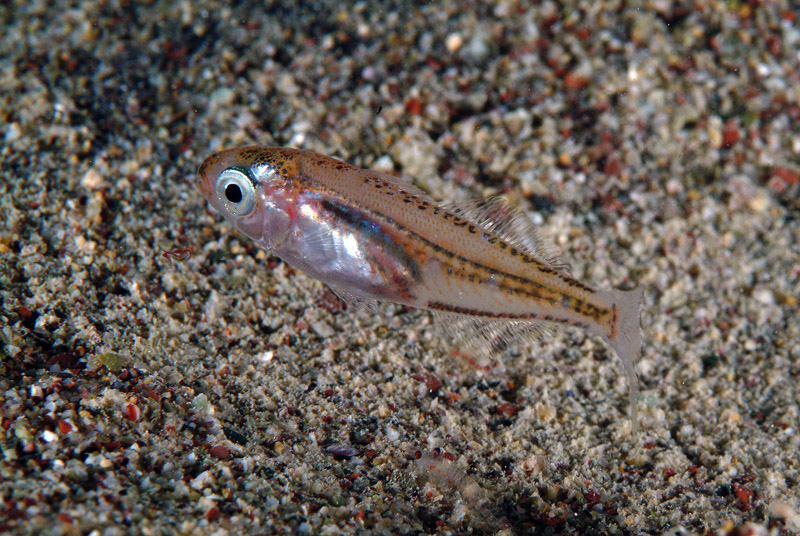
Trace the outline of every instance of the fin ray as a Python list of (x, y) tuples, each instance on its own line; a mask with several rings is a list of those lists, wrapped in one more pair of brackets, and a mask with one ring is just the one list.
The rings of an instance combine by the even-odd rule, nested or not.
[(571, 266), (562, 253), (550, 240), (543, 238), (534, 224), (521, 210), (511, 205), (501, 196), (494, 196), (484, 199), (475, 200), (464, 203), (448, 204), (442, 205), (443, 208), (492, 233), (516, 248), (557, 270), (569, 274), (571, 270)]
[(436, 323), (459, 347), (473, 353), (479, 357), (487, 358), (492, 357), (508, 349), (518, 346), (526, 341), (540, 339), (551, 335), (558, 327), (554, 324), (536, 321), (475, 317), (443, 311), (433, 311)]
[(339, 287), (328, 284), (328, 286), (335, 295), (345, 303), (347, 304), (349, 310), (357, 313), (362, 312), (375, 313), (378, 309), (378, 302), (375, 300), (362, 297)]

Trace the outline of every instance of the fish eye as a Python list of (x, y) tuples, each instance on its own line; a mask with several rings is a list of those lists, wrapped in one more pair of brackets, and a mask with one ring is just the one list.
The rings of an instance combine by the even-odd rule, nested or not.
[(228, 168), (221, 173), (217, 179), (216, 186), (216, 192), (219, 199), (230, 213), (236, 216), (243, 216), (249, 214), (253, 209), (255, 205), (255, 188), (248, 174), (244, 171), (238, 168)]

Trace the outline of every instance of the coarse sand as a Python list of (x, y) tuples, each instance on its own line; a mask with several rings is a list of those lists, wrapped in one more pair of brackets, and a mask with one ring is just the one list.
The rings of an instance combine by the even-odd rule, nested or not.
[[(406, 2), (149, 2), (13, 0), (0, 8), (0, 534), (191, 535), (260, 534), (800, 534), (800, 324), (797, 313), (800, 289), (800, 8), (788, 0), (742, 1)], [(632, 435), (625, 377), (614, 353), (598, 339), (570, 329), (480, 363), (442, 335), (428, 313), (388, 305), (372, 312), (348, 309), (324, 286), (254, 246), (210, 210), (192, 181), (199, 162), (216, 149), (253, 143), (301, 147), (367, 167), (401, 173), (440, 201), (458, 201), (500, 193), (522, 208), (571, 261), (574, 276), (596, 288), (643, 288), (638, 435)]]

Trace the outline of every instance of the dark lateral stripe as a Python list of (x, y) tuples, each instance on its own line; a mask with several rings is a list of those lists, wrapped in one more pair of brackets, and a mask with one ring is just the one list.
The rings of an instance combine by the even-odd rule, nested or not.
[(461, 307), (435, 301), (429, 301), (426, 305), (428, 309), (432, 310), (491, 319), (506, 320), (531, 321), (532, 322), (541, 321), (551, 323), (574, 326), (584, 329), (588, 328), (589, 324), (583, 322), (561, 317), (550, 315), (542, 315), (531, 313), (498, 313), (477, 309)]
[(610, 333), (608, 338), (612, 340), (616, 338), (618, 330), (618, 326), (617, 322), (618, 312), (617, 307), (615, 302), (612, 306), (612, 315), (611, 328)]
[(538, 320), (543, 319), (541, 315), (530, 313), (498, 313), (476, 309), (457, 306), (435, 301), (429, 301), (426, 305), (428, 309), (454, 313), (472, 316), (477, 316), (491, 318), (517, 320)]

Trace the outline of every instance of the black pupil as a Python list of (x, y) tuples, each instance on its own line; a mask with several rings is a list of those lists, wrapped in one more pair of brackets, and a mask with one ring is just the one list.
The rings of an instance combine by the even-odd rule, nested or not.
[(242, 198), (242, 194), (241, 190), (239, 186), (235, 184), (230, 184), (225, 187), (225, 196), (227, 200), (233, 203), (237, 203), (241, 202)]

